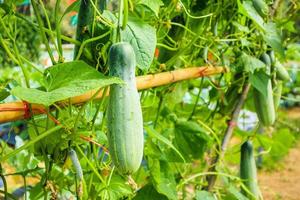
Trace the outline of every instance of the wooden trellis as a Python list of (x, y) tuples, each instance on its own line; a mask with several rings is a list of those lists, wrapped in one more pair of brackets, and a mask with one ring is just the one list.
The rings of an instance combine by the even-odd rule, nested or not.
[[(185, 80), (214, 75), (228, 72), (228, 68), (224, 67), (219, 67), (204, 66), (202, 67), (194, 67), (184, 68), (172, 71), (142, 76), (139, 76), (136, 78), (138, 90), (142, 90), (160, 86), (168, 84)], [(0, 104), (0, 123), (15, 121), (24, 119), (28, 117), (28, 104), (21, 101), (16, 102), (6, 103)], [(93, 90), (89, 92), (82, 95), (71, 98), (70, 102), (75, 105), (81, 104), (88, 101), (98, 90)], [(45, 106), (37, 104), (31, 104), (31, 110), (33, 115), (47, 113)], [(59, 106), (63, 106), (69, 100), (66, 100), (55, 103)], [(103, 92), (99, 92), (95, 98), (95, 99), (99, 99), (103, 96)], [(107, 94), (109, 94), (109, 90)]]

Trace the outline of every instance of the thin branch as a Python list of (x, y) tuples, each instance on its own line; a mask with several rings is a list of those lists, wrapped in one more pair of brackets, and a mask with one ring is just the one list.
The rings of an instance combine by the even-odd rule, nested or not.
[[(248, 94), (250, 88), (250, 84), (248, 83), (244, 85), (243, 90), (238, 103), (232, 113), (231, 118), (229, 122), (222, 141), (221, 148), (219, 152), (212, 161), (211, 166), (208, 171), (211, 172), (216, 172), (217, 170), (216, 168), (218, 163), (223, 157), (226, 151), (229, 142), (231, 138), (239, 116), (239, 114), (243, 106)], [(210, 191), (213, 187), (216, 181), (217, 177), (216, 175), (210, 175), (206, 177), (208, 184), (205, 188), (206, 190)]]

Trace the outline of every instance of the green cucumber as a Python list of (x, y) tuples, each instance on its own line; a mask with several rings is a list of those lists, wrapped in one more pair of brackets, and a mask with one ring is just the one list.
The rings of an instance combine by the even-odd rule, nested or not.
[(121, 78), (126, 83), (121, 85), (112, 85), (110, 89), (110, 96), (108, 108), (108, 138), (110, 154), (115, 165), (120, 172), (124, 174), (130, 174), (137, 171), (141, 163), (143, 155), (144, 138), (143, 137), (143, 122), (142, 113), (139, 96), (136, 86), (135, 74), (136, 60), (133, 48), (129, 43), (121, 42), (112, 45), (109, 51), (108, 60), (108, 64), (110, 71), (110, 75)]
[(270, 56), (266, 53), (264, 53), (262, 54), (260, 59), (266, 64), (266, 72), (269, 76), (271, 73), (271, 65), (272, 65)]
[(286, 81), (290, 81), (290, 77), (288, 72), (282, 64), (278, 61), (275, 64), (276, 73), (276, 77), (280, 80)]
[(271, 64), (274, 65), (275, 65), (276, 61), (276, 59), (274, 51), (273, 50), (269, 52), (269, 56), (271, 60)]
[(255, 9), (259, 14), (260, 16), (265, 17), (268, 15), (269, 11), (269, 10), (268, 6), (264, 0), (253, 0), (252, 3), (253, 1), (253, 5)]
[(260, 122), (265, 126), (269, 126), (273, 124), (275, 121), (275, 111), (274, 104), (272, 87), (271, 80), (269, 80), (266, 87), (267, 87), (267, 93), (265, 94), (263, 94), (255, 88), (253, 89), (253, 93), (254, 103), (255, 109)]
[[(93, 15), (92, 5), (91, 4), (89, 0), (88, 1), (84, 0), (81, 0), (80, 6), (78, 14), (78, 19), (76, 33), (76, 40), (80, 41), (81, 42), (89, 38), (89, 34), (87, 33), (87, 29), (88, 25), (92, 23)], [(74, 54), (74, 59), (76, 58), (80, 47), (80, 45), (75, 45)]]
[[(253, 153), (253, 146), (251, 142), (250, 141), (246, 141), (241, 147), (240, 169), (240, 177), (249, 192), (248, 192), (243, 188), (242, 187), (242, 192), (250, 199), (259, 199), (260, 193), (257, 180), (257, 172), (256, 165)], [(251, 192), (251, 194), (248, 193)]]
[[(265, 126), (269, 126), (273, 124), (275, 121), (275, 114), (274, 101), (273, 96), (272, 83), (271, 79), (269, 79), (266, 86), (266, 94), (262, 94), (258, 89), (254, 88), (253, 91), (254, 104), (256, 112), (260, 122)], [(271, 60), (268, 54), (264, 53), (261, 55), (261, 59), (266, 65), (266, 72), (269, 76), (271, 73)]]
[(273, 89), (273, 94), (274, 104), (275, 110), (277, 110), (280, 104), (280, 102), (282, 91), (282, 81), (277, 81), (275, 87)]

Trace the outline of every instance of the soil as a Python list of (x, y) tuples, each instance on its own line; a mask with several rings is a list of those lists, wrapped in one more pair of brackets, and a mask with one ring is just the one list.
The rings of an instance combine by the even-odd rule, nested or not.
[[(281, 168), (277, 171), (268, 172), (264, 171), (259, 173), (258, 175), (260, 187), (265, 200), (300, 200), (300, 186), (299, 182), (300, 178), (300, 142), (292, 149), (290, 149), (289, 153), (282, 162), (284, 163), (283, 168)], [(288, 117), (296, 119), (300, 119), (300, 108), (294, 108), (288, 111)]]
[(258, 174), (260, 187), (265, 200), (300, 200), (300, 186), (299, 182), (300, 178), (300, 142), (295, 148), (291, 149), (288, 155), (284, 160), (284, 168), (277, 171), (267, 172), (261, 172)]

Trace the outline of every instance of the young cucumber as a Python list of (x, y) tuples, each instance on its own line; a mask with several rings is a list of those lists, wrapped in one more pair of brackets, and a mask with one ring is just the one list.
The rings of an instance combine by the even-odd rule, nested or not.
[(275, 111), (274, 104), (272, 87), (271, 80), (269, 80), (267, 84), (267, 90), (266, 94), (263, 94), (255, 88), (253, 90), (254, 103), (256, 112), (260, 122), (265, 126), (269, 126), (273, 124), (275, 121)]
[[(253, 91), (254, 104), (256, 112), (260, 122), (265, 126), (269, 126), (273, 124), (275, 121), (276, 116), (275, 113), (274, 103), (272, 87), (272, 83), (271, 79), (268, 79), (267, 83), (268, 84), (263, 87), (266, 87), (266, 93), (262, 94), (258, 89), (254, 88)], [(271, 72), (271, 62), (270, 58), (266, 53), (262, 54), (262, 60), (266, 65), (266, 71), (269, 76)]]
[(276, 78), (278, 78), (280, 80), (286, 81), (290, 81), (290, 77), (288, 72), (284, 66), (278, 61), (275, 64), (276, 74)]
[(110, 98), (108, 108), (108, 138), (110, 154), (115, 165), (120, 172), (124, 174), (130, 174), (138, 170), (142, 160), (143, 154), (144, 139), (143, 136), (143, 121), (139, 95), (136, 86), (135, 74), (136, 60), (133, 48), (129, 43), (121, 42), (112, 45), (109, 52), (108, 63), (111, 75), (121, 78), (126, 83), (119, 85), (112, 85), (110, 89)]
[(253, 152), (253, 147), (251, 142), (250, 141), (246, 141), (241, 147), (241, 151), (240, 170), (240, 176), (244, 184), (248, 190), (248, 191), (252, 193), (253, 194), (249, 194), (246, 190), (242, 188), (243, 193), (250, 199), (259, 199), (260, 194), (258, 185), (257, 180), (257, 171), (254, 157)]
[[(89, 34), (87, 33), (87, 29), (88, 25), (92, 23), (93, 15), (93, 10), (90, 1), (86, 1), (82, 0), (80, 4), (80, 6), (78, 14), (78, 19), (76, 33), (76, 40), (77, 40), (81, 42), (89, 38)], [(74, 59), (76, 58), (80, 47), (80, 45), (75, 45), (74, 52)]]
[(280, 104), (280, 101), (282, 93), (282, 89), (283, 85), (282, 86), (282, 81), (277, 81), (276, 85), (273, 85), (276, 87), (273, 87), (273, 94), (274, 104), (275, 110), (277, 110)]

